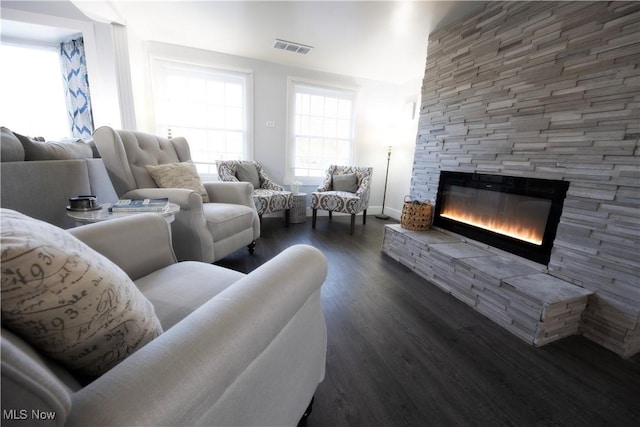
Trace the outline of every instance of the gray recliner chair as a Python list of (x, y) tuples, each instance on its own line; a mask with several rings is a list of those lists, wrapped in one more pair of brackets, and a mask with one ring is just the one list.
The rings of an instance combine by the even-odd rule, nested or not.
[[(167, 197), (171, 202), (179, 205), (180, 209), (172, 225), (173, 247), (178, 259), (208, 262), (215, 262), (246, 246), (253, 254), (256, 239), (260, 237), (260, 223), (253, 199), (253, 189), (251, 184), (243, 182), (202, 182), (205, 193), (183, 188), (160, 188), (146, 167), (191, 162), (190, 148), (184, 137), (166, 138), (138, 131), (124, 130), (117, 130), (104, 126), (95, 130), (93, 137), (98, 150), (104, 162), (116, 192), (120, 198), (154, 198)], [(203, 202), (203, 197), (208, 197), (208, 202)]]
[[(67, 255), (85, 268), (69, 272), (75, 280), (72, 291), (65, 285), (68, 275), (52, 273), (63, 269), (61, 261), (46, 265), (47, 310), (38, 314), (65, 326), (50, 329), (50, 321), (42, 321), (41, 328), (30, 328), (38, 338), (18, 328), (20, 320), (6, 322), (3, 314), (0, 345), (2, 426), (126, 427), (133, 426), (295, 426), (309, 411), (317, 386), (325, 377), (327, 335), (320, 290), (327, 274), (327, 259), (320, 251), (307, 245), (293, 245), (248, 274), (211, 264), (195, 262), (176, 262), (167, 223), (158, 215), (146, 213), (78, 227), (62, 232), (10, 210), (2, 210), (2, 250), (12, 252), (12, 266), (36, 264), (39, 255), (53, 249), (60, 259)], [(70, 357), (57, 358), (40, 346), (45, 341), (67, 349), (67, 356), (92, 352), (92, 346), (76, 345), (78, 336), (87, 337), (79, 319), (89, 325), (106, 358), (110, 351), (119, 355), (119, 362), (89, 383), (69, 367)], [(137, 312), (146, 299), (156, 313), (144, 315), (158, 318), (164, 332), (140, 347), (134, 340), (141, 336)], [(25, 290), (10, 283), (23, 273), (12, 268), (3, 284), (3, 309), (10, 311), (19, 306), (33, 313), (22, 301)], [(118, 302), (98, 304), (86, 294), (89, 287), (92, 295), (118, 293)], [(52, 417), (31, 422), (32, 411)], [(70, 297), (63, 306), (57, 303), (61, 290)], [(138, 350), (125, 357), (119, 352), (132, 347)], [(35, 239), (41, 250), (27, 250)], [(125, 311), (130, 322), (119, 324)], [(106, 277), (102, 285), (95, 283), (96, 277)], [(51, 246), (51, 238), (57, 239), (59, 244)], [(109, 360), (93, 359), (102, 365)], [(7, 298), (7, 287), (14, 292)], [(139, 292), (126, 291), (135, 287)]]

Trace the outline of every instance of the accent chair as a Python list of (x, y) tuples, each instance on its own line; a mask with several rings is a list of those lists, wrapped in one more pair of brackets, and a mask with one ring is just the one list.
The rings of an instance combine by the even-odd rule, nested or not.
[(323, 183), (316, 191), (311, 193), (312, 224), (312, 228), (316, 229), (317, 210), (327, 210), (329, 214), (329, 219), (332, 219), (332, 212), (336, 212), (345, 213), (351, 215), (350, 234), (354, 233), (355, 217), (359, 212), (363, 212), (363, 225), (366, 225), (366, 213), (368, 206), (370, 191), (370, 182), (373, 168), (369, 167), (363, 167), (331, 165), (328, 169)]
[(261, 221), (263, 215), (274, 212), (280, 211), (284, 211), (285, 219), (285, 226), (288, 226), (290, 221), (290, 211), (292, 204), (292, 193), (289, 191), (285, 191), (283, 187), (272, 181), (267, 175), (259, 162), (255, 161), (249, 161), (235, 160), (225, 161), (219, 160), (217, 164), (219, 180), (229, 182), (250, 182), (253, 186), (253, 196), (258, 215)]
[[(319, 250), (307, 245), (293, 245), (247, 274), (205, 262), (177, 262), (171, 244), (172, 234), (166, 221), (158, 215), (145, 213), (77, 227), (66, 231), (8, 209), (0, 209), (1, 251), (12, 256), (3, 260), (1, 352), (1, 375), (3, 426), (125, 427), (131, 426), (296, 426), (311, 413), (314, 392), (325, 377), (327, 332), (322, 309), (321, 288), (327, 274), (327, 259)], [(19, 415), (33, 412), (54, 417), (31, 422)], [(28, 302), (38, 303), (44, 310), (33, 310)], [(26, 276), (38, 282), (37, 287), (25, 282)]]

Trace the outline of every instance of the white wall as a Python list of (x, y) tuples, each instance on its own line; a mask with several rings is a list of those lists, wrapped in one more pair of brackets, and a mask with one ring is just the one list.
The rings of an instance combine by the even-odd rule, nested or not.
[[(154, 132), (149, 63), (150, 54), (222, 68), (253, 72), (254, 100), (253, 135), (254, 147), (253, 157), (264, 165), (269, 175), (278, 182), (285, 184), (287, 107), (287, 77), (296, 77), (338, 86), (358, 89), (357, 118), (355, 133), (355, 164), (374, 167), (369, 214), (376, 214), (381, 210), (387, 157), (386, 145), (390, 143), (394, 146), (390, 166), (385, 213), (399, 219), (403, 196), (409, 192), (417, 123), (410, 120), (412, 103), (419, 103), (420, 81), (400, 85), (364, 80), (353, 77), (326, 73), (186, 47), (142, 41), (127, 33), (135, 118), (124, 122), (135, 122), (139, 130)], [(128, 102), (120, 92), (116, 64), (122, 62), (122, 58), (117, 56), (112, 25), (85, 20), (68, 2), (2, 2), (2, 18), (66, 28), (75, 28), (84, 35), (95, 123), (96, 127), (106, 125), (118, 128), (123, 126), (121, 106)], [(300, 190), (309, 193), (315, 189), (317, 185), (307, 185)], [(266, 128), (265, 121), (276, 122), (275, 128)]]
[(418, 94), (422, 83), (418, 80), (400, 86), (370, 82), (363, 90), (359, 101), (361, 109), (356, 131), (357, 155), (361, 164), (367, 164), (374, 167), (374, 175), (370, 205), (373, 209), (367, 213), (375, 214), (381, 211), (388, 154), (388, 146), (392, 145), (384, 213), (399, 220), (404, 197), (409, 194), (408, 190), (410, 186), (412, 165), (415, 148), (415, 138), (417, 133), (418, 113), (414, 111), (420, 101)]
[[(285, 177), (287, 144), (287, 78), (294, 77), (340, 87), (355, 88), (358, 92), (355, 137), (355, 165), (374, 167), (369, 214), (375, 214), (381, 210), (387, 157), (387, 145), (394, 145), (390, 168), (385, 213), (399, 219), (403, 196), (408, 193), (410, 182), (417, 121), (411, 121), (413, 104), (419, 102), (420, 80), (402, 86), (288, 66), (210, 51), (161, 43), (139, 41), (130, 35), (130, 49), (135, 110), (139, 130), (154, 132), (153, 105), (150, 72), (150, 57), (159, 57), (219, 68), (252, 73), (254, 98), (253, 133), (253, 157), (262, 163), (270, 177), (281, 184), (289, 184)], [(303, 186), (301, 191), (309, 193), (318, 186), (314, 184)], [(275, 128), (266, 127), (267, 120), (275, 122)]]

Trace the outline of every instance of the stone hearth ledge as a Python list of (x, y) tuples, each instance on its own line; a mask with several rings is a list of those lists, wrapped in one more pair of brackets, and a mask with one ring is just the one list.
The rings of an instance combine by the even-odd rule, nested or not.
[(538, 346), (578, 333), (582, 314), (592, 292), (551, 275), (545, 266), (447, 231), (435, 228), (427, 231), (413, 231), (404, 229), (398, 224), (385, 225), (382, 252), (415, 272), (530, 344)]

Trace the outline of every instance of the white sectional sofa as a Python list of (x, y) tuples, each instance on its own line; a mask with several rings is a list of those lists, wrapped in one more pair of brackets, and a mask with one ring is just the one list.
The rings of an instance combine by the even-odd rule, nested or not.
[(153, 305), (164, 332), (94, 380), (85, 384), (59, 363), (46, 356), (26, 340), (5, 328), (3, 311), (2, 344), (2, 426), (26, 425), (22, 415), (33, 422), (37, 414), (54, 414), (52, 419), (37, 421), (38, 425), (79, 426), (294, 426), (303, 417), (325, 372), (326, 330), (321, 307), (321, 288), (327, 273), (326, 259), (316, 248), (303, 245), (292, 246), (250, 273), (244, 274), (210, 264), (195, 261), (177, 262), (171, 244), (171, 232), (166, 222), (154, 213), (133, 216), (75, 228), (64, 232), (74, 236), (121, 268)]
[(63, 149), (57, 144), (43, 144), (40, 152), (26, 152), (23, 144), (11, 130), (2, 126), (0, 137), (0, 186), (0, 207), (12, 209), (63, 228), (71, 228), (77, 224), (67, 216), (66, 208), (69, 198), (81, 195), (95, 195), (99, 204), (114, 202), (118, 198), (102, 160), (88, 143), (85, 148), (80, 144), (65, 144)]

